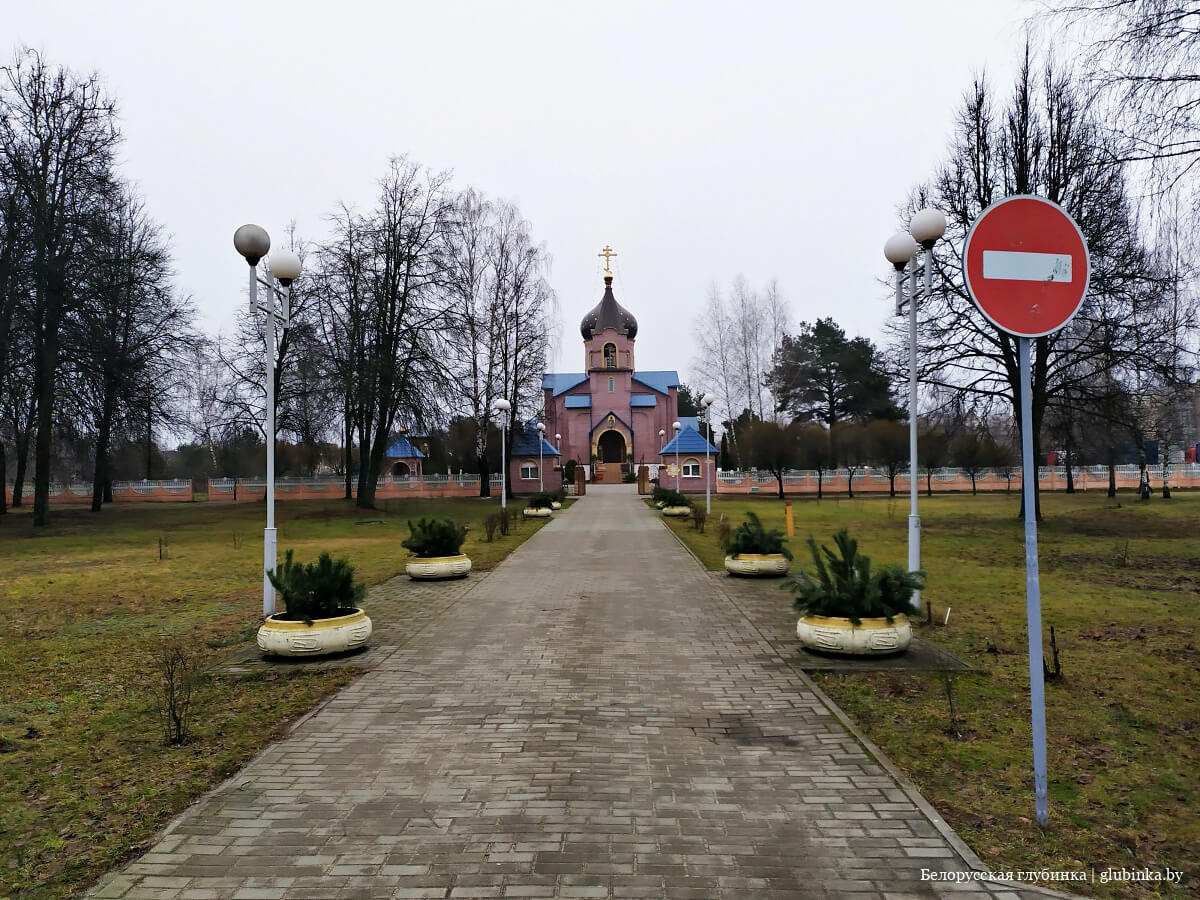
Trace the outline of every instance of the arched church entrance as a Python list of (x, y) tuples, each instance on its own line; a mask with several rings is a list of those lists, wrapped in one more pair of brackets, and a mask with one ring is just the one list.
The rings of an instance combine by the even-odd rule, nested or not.
[(617, 431), (609, 429), (603, 432), (599, 437), (597, 443), (597, 480), (606, 483), (620, 483), (628, 456), (628, 449), (624, 435)]
[(627, 450), (624, 436), (615, 430), (607, 430), (601, 434), (598, 440), (598, 454), (602, 463), (626, 463)]
[(395, 463), (392, 469), (392, 477), (398, 479), (405, 479), (409, 478), (411, 473), (409, 466), (403, 461)]

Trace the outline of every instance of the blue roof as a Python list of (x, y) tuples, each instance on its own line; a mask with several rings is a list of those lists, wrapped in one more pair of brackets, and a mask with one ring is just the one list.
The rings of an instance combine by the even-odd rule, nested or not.
[(565, 408), (569, 409), (584, 408), (591, 408), (591, 395), (569, 395), (565, 398)]
[(578, 385), (587, 381), (588, 375), (581, 373), (547, 373), (543, 375), (542, 388), (552, 390), (552, 395), (557, 396)]
[(682, 416), (677, 419), (681, 425), (681, 429), (691, 428), (699, 432), (700, 428), (699, 418), (695, 416), (688, 417), (686, 416)]
[(656, 407), (656, 398), (651, 394), (632, 394), (630, 404), (631, 408), (648, 407)]
[(408, 438), (401, 436), (387, 449), (386, 456), (390, 458), (409, 458), (424, 459), (424, 454), (411, 444)]
[(632, 376), (634, 380), (665, 395), (669, 393), (669, 387), (678, 387), (680, 383), (677, 371), (671, 370), (662, 371), (635, 371)]
[[(519, 455), (528, 456), (537, 455), (539, 451), (539, 433), (536, 428), (536, 423), (531, 422), (525, 424), (523, 432), (515, 434), (512, 446), (511, 454), (513, 458)], [(543, 437), (540, 438), (542, 456), (555, 456), (560, 455), (558, 450)]]
[[(679, 433), (660, 451), (660, 455), (675, 454), (678, 446), (678, 452), (691, 454), (708, 452), (714, 454), (719, 452), (717, 448), (708, 443), (696, 428), (688, 424), (681, 418), (680, 420), (682, 427)], [(694, 417), (690, 420), (695, 421)]]

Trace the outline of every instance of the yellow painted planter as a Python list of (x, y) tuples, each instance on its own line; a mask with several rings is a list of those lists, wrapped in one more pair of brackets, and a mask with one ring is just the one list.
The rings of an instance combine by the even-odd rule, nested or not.
[(851, 655), (868, 655), (900, 653), (906, 650), (911, 641), (912, 630), (910, 622), (904, 614), (897, 614), (890, 625), (886, 618), (864, 618), (857, 627), (846, 618), (813, 616), (802, 617), (797, 623), (797, 634), (802, 645), (810, 650)]
[(526, 507), (522, 511), (522, 515), (525, 517), (550, 517), (552, 514), (552, 509), (543, 507), (533, 508)]
[(372, 620), (360, 609), (355, 609), (352, 614), (326, 619), (317, 619), (310, 625), (300, 621), (279, 620), (278, 614), (267, 618), (258, 631), (257, 642), (260, 650), (269, 655), (294, 657), (323, 655), (357, 649), (365, 645), (372, 632)]
[(552, 501), (552, 510), (556, 511), (562, 509), (562, 503), (559, 501)]
[(662, 512), (663, 516), (676, 517), (685, 517), (691, 515), (691, 507), (687, 506), (680, 506), (676, 507), (663, 507)]
[(735, 556), (725, 556), (724, 565), (727, 571), (734, 575), (745, 576), (780, 576), (787, 573), (791, 561), (782, 554), (742, 554)]
[(406, 565), (406, 572), (412, 580), (431, 580), (461, 577), (469, 573), (472, 567), (471, 560), (464, 553), (451, 556), (443, 557), (415, 557), (409, 560)]

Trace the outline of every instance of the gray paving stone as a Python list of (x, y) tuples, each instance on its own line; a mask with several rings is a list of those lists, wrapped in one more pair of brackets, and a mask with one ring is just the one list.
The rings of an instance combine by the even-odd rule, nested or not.
[[(970, 868), (910, 798), (841, 725), (782, 654), (761, 610), (705, 573), (627, 486), (598, 487), (550, 523), (488, 576), (421, 586), (398, 578), (373, 590), (367, 602), (377, 623), (376, 647), (357, 661), (369, 670), (223, 787), (196, 804), (142, 857), (93, 888), (93, 897), (401, 897), (722, 898), (933, 896), (964, 891), (1015, 897), (1006, 886), (958, 888), (920, 881), (921, 867), (958, 872)], [(250, 656), (235, 662), (239, 671), (273, 665)]]

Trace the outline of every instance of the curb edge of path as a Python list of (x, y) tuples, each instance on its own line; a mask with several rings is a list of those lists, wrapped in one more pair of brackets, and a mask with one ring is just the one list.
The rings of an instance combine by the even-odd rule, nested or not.
[[(917, 787), (890, 759), (887, 755), (864, 734), (834, 700), (819, 687), (804, 670), (796, 666), (773, 646), (756, 623), (716, 579), (710, 579), (716, 588), (757, 634), (760, 641), (775, 656), (791, 669), (840, 723), (864, 748), (871, 757), (882, 767), (973, 872), (982, 873), (992, 871), (949, 825), (921, 793)], [(1072, 898), (1080, 896), (1067, 894), (1032, 884), (993, 879), (980, 879), (980, 883), (1005, 887), (1049, 897)], [(661, 525), (697, 564), (706, 577), (710, 574), (700, 559), (664, 520), (656, 516)]]

